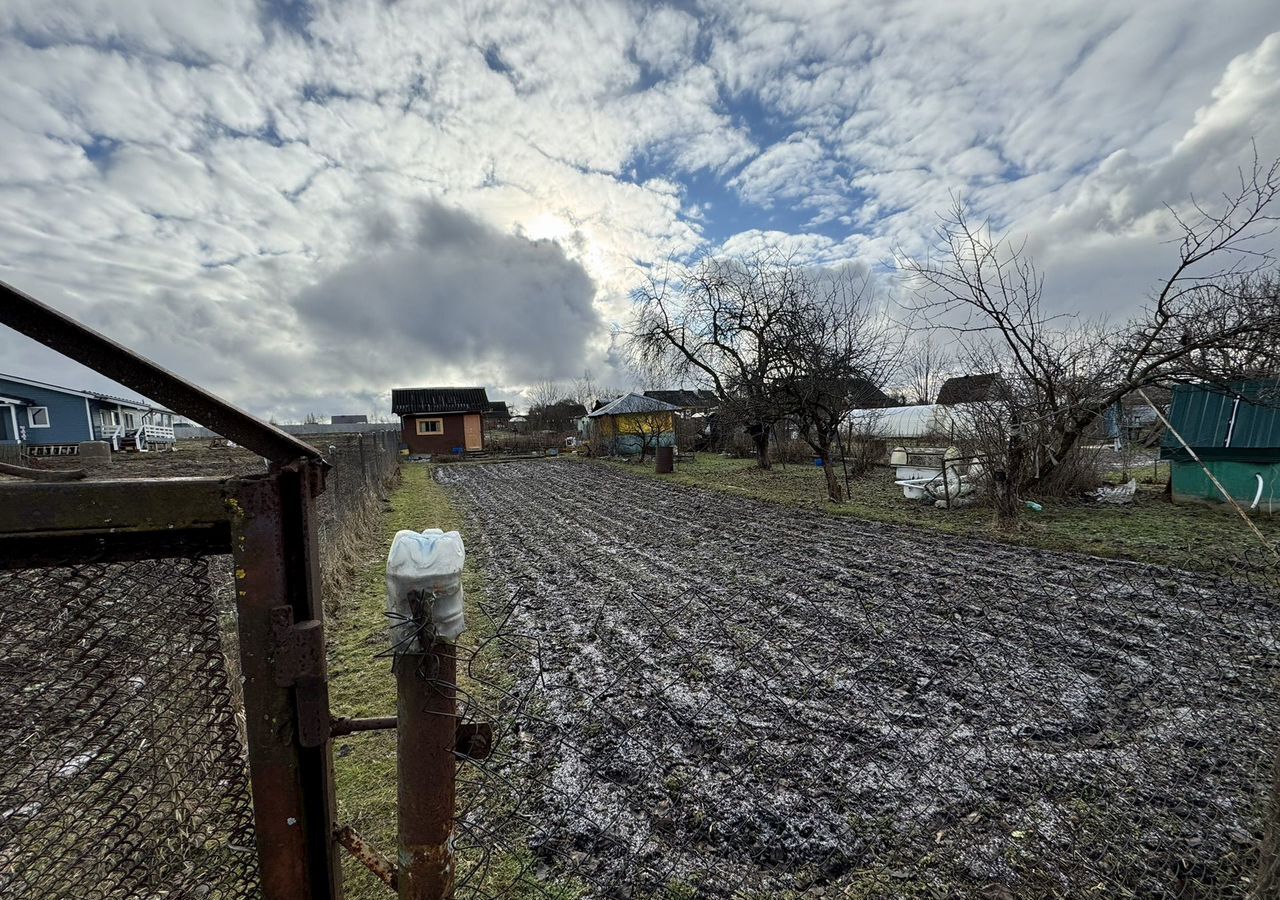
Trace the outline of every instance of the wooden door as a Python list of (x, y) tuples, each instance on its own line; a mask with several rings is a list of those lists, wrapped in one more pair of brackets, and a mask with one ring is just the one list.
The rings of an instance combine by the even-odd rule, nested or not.
[(466, 451), (478, 451), (483, 449), (482, 438), (482, 420), (480, 414), (465, 414), (464, 419), (464, 443)]

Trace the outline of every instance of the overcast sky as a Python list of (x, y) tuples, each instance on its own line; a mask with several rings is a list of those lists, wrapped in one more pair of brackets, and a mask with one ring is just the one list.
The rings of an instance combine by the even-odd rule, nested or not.
[[(895, 247), (919, 251), (954, 193), (1002, 227), (1027, 236), (1056, 307), (1088, 314), (1132, 310), (1171, 258), (1163, 205), (1226, 190), (1252, 154), (1280, 156), (1280, 7), (1272, 0), (1114, 2), (719, 2), (677, 4), (253, 0), (0, 0), (0, 276), (254, 411), (286, 420), (313, 413), (388, 412), (392, 385), (484, 384), (495, 398), (512, 399), (531, 382), (582, 374), (616, 382), (609, 331), (626, 318), (628, 293), (645, 266), (702, 252), (781, 242), (818, 263), (858, 262), (884, 271)], [(101, 381), (6, 332), (0, 336), (0, 371), (81, 386)]]

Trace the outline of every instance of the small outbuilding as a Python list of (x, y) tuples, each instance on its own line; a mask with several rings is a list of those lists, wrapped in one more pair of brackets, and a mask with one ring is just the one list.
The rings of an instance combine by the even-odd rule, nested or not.
[(482, 451), (485, 445), (484, 416), (490, 412), (490, 402), (484, 387), (421, 387), (417, 388), (395, 388), (392, 392), (392, 412), (402, 419), (402, 442), (413, 454), (436, 455)]
[(512, 417), (508, 405), (505, 401), (491, 401), (489, 407), (484, 416), (484, 424), (486, 432), (496, 430), (508, 430), (511, 426)]
[[(1206, 467), (1234, 499), (1249, 508), (1272, 515), (1280, 509), (1280, 377), (1215, 386), (1181, 385), (1174, 387), (1168, 417), (1173, 430), (1166, 431), (1161, 446), (1161, 458), (1171, 462), (1171, 491), (1174, 502), (1226, 502), (1205, 471)], [(1180, 436), (1205, 466), (1198, 464), (1176, 435)]]
[(622, 455), (643, 454), (660, 446), (674, 446), (676, 442), (675, 417), (680, 407), (637, 393), (628, 393), (595, 409), (587, 415), (591, 425), (589, 439), (597, 445), (600, 451)]

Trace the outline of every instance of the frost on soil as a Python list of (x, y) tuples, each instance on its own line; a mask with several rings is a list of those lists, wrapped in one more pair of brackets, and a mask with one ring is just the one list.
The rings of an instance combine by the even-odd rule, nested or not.
[(1253, 870), (1275, 730), (1278, 616), (1263, 588), (1154, 567), (1015, 547), (786, 509), (571, 463), (533, 462), (438, 469), (478, 537), (491, 582), (489, 608), (514, 680), (498, 708), (468, 711), (494, 722), (499, 746), (486, 769), (464, 776), (481, 783), (480, 798), (465, 818), (463, 844), (490, 845), (501, 836), (532, 848), (542, 877), (571, 874), (597, 896), (639, 896), (680, 889), (697, 895), (954, 896), (1244, 896)]

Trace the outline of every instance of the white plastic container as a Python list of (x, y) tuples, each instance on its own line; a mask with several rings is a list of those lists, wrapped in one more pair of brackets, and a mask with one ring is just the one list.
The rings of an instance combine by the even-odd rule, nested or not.
[(433, 638), (452, 641), (465, 631), (464, 602), (461, 578), (465, 561), (465, 548), (460, 534), (456, 531), (444, 532), (439, 529), (428, 529), (420, 533), (403, 529), (395, 535), (388, 556), (386, 574), (387, 608), (391, 624), (392, 647), (399, 653), (424, 653)]

